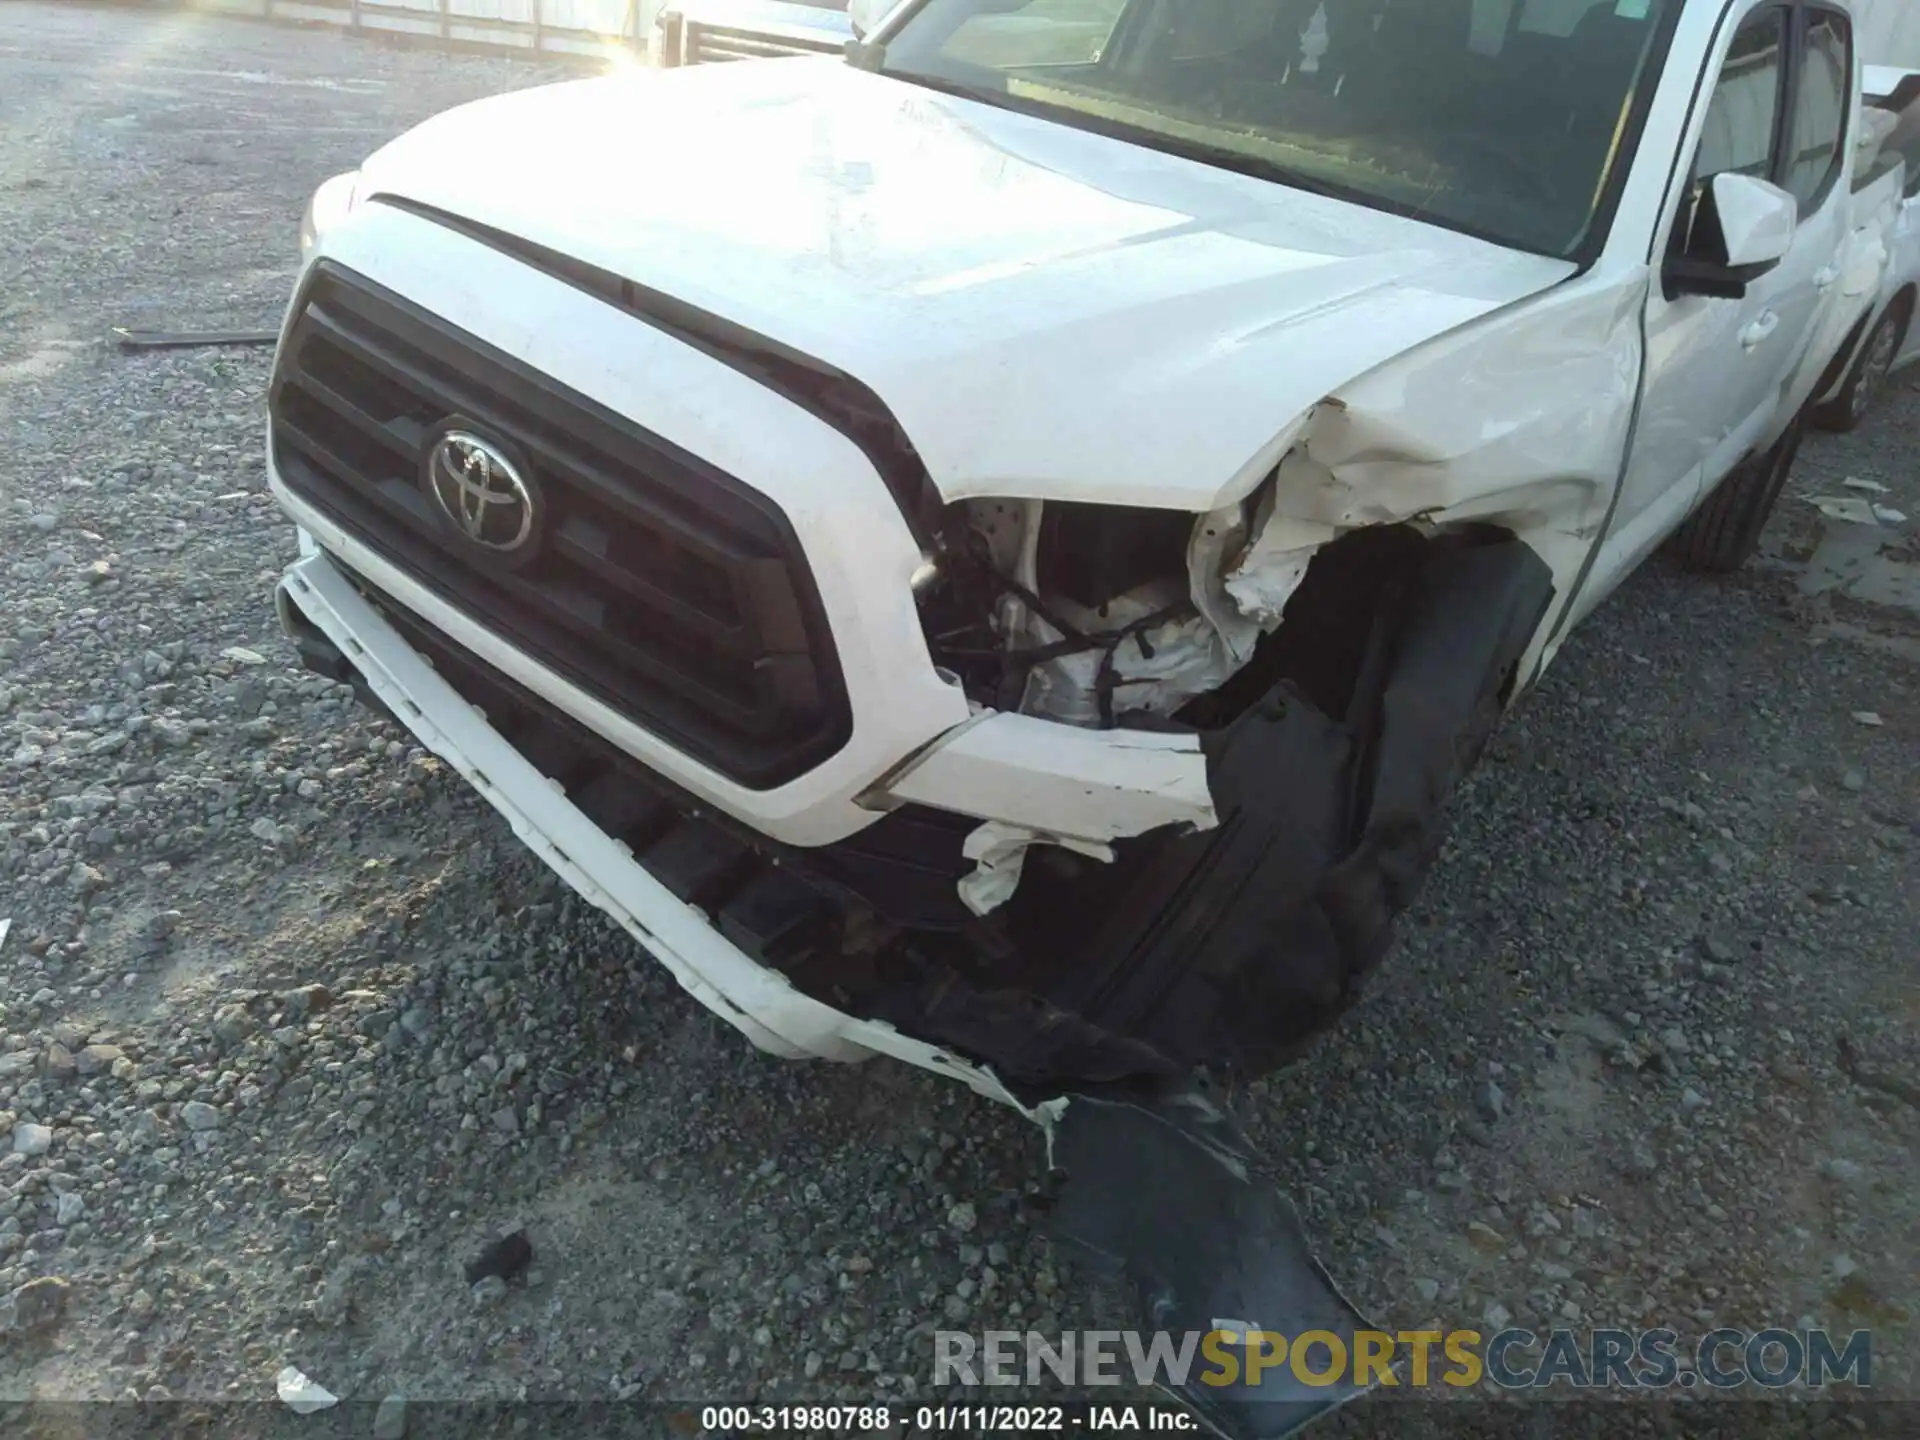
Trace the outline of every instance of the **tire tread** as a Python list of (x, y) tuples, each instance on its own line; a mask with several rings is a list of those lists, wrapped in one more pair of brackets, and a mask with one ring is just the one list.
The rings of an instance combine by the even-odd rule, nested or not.
[(1708, 573), (1727, 573), (1739, 569), (1752, 554), (1791, 471), (1805, 427), (1798, 418), (1771, 448), (1748, 460), (1726, 478), (1673, 535), (1668, 548), (1685, 567)]

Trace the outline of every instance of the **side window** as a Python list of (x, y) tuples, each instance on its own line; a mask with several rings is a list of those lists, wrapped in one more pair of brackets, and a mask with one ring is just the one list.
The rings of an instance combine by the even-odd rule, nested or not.
[(1785, 8), (1773, 7), (1753, 12), (1736, 33), (1708, 106), (1694, 168), (1695, 195), (1715, 175), (1732, 171), (1765, 179), (1770, 175), (1784, 76), (1783, 56), (1789, 17)]
[(1490, 57), (1499, 55), (1503, 48), (1517, 0), (1473, 0), (1470, 22), (1469, 48), (1473, 53)]
[(1800, 47), (1800, 65), (1780, 182), (1799, 201), (1802, 218), (1812, 215), (1828, 197), (1841, 171), (1853, 72), (1851, 25), (1847, 17), (1831, 10), (1811, 9), (1804, 12), (1804, 45)]

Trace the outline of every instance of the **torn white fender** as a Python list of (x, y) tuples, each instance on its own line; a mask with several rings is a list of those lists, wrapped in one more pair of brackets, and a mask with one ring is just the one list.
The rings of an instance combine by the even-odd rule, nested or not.
[(1124, 730), (1093, 730), (1019, 714), (992, 711), (924, 751), (879, 789), (887, 800), (921, 804), (1055, 835), (1100, 842), (1141, 834), (1170, 825), (1209, 830), (1218, 823), (1208, 783), (1206, 761), (1197, 735)]
[(1276, 511), (1272, 490), (1262, 496), (1251, 542), (1225, 575), (1222, 587), (1243, 619), (1264, 632), (1280, 625), (1286, 604), (1303, 579), (1316, 551), (1341, 533), (1336, 527), (1319, 521), (1303, 520)]
[(1274, 511), (1285, 518), (1342, 529), (1420, 521), (1437, 528), (1472, 523), (1499, 525), (1527, 544), (1552, 570), (1556, 600), (1519, 667), (1524, 682), (1544, 668), (1575, 601), (1580, 615), (1605, 596), (1639, 557), (1626, 545), (1602, 546), (1602, 533), (1621, 534), (1634, 508), (1654, 498), (1630, 493), (1614, 514), (1635, 416), (1643, 353), (1640, 323), (1648, 276), (1644, 270), (1610, 277), (1591, 272), (1534, 298), (1525, 307), (1496, 313), (1429, 342), (1345, 386), (1315, 408), (1276, 476)]
[[(1643, 353), (1639, 316), (1647, 282), (1644, 272), (1624, 278), (1583, 277), (1535, 299), (1522, 312), (1502, 311), (1437, 338), (1353, 381), (1282, 428), (1283, 445), (1264, 484), (1197, 518), (1186, 550), (1188, 596), (1196, 614), (1150, 630), (1146, 654), (1130, 636), (1115, 649), (1112, 662), (1117, 712), (1172, 714), (1183, 700), (1218, 687), (1250, 660), (1261, 636), (1278, 629), (1317, 552), (1346, 533), (1369, 527), (1412, 524), (1428, 531), (1470, 524), (1494, 525), (1515, 535), (1549, 563), (1557, 598), (1519, 665), (1523, 683), (1537, 675), (1576, 597), (1585, 614), (1643, 554), (1631, 523), (1651, 499), (1640, 486), (1618, 507)], [(1082, 727), (1097, 723), (1098, 652), (1085, 652), (1037, 666), (1022, 709)], [(1085, 630), (1114, 630), (1152, 612), (1170, 597), (1157, 590), (1116, 597)], [(1028, 643), (1056, 642), (1059, 632), (1035, 620)], [(1023, 579), (1044, 593), (1048, 576), (1023, 569)], [(1038, 517), (1027, 516), (1029, 541)]]
[(990, 820), (969, 834), (963, 843), (962, 854), (975, 862), (975, 868), (956, 883), (962, 901), (975, 915), (986, 915), (1010, 899), (1019, 884), (1027, 850), (1035, 844), (1052, 844), (1110, 864), (1115, 857), (1111, 845), (1058, 836)]

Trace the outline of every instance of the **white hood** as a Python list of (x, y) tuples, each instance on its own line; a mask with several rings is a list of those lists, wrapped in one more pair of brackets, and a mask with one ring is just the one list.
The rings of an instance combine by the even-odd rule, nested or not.
[(838, 367), (870, 386), (892, 409), (944, 495), (1076, 499), (1206, 510), (1244, 491), (1277, 460), (1277, 440), (1309, 406), (1402, 351), (1565, 278), (1574, 268), (1415, 222), (864, 72), (833, 59), (800, 59), (644, 72), (528, 90), (451, 110), (392, 143), (367, 162), (362, 194), (398, 194), (525, 238), (672, 295)]

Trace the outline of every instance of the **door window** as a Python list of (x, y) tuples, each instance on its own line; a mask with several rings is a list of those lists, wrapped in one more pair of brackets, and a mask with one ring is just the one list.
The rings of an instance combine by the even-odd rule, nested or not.
[(1696, 191), (1714, 176), (1731, 171), (1766, 179), (1772, 172), (1774, 144), (1784, 79), (1784, 49), (1788, 26), (1788, 11), (1775, 6), (1752, 13), (1736, 33), (1708, 107), (1694, 169)]
[(1780, 183), (1799, 201), (1802, 220), (1816, 212), (1831, 191), (1841, 171), (1853, 72), (1851, 28), (1847, 17), (1831, 10), (1809, 9), (1803, 12), (1803, 39), (1798, 52), (1797, 80)]
[(1702, 191), (1714, 175), (1737, 172), (1773, 181), (1795, 197), (1803, 223), (1819, 211), (1832, 191), (1843, 167), (1853, 75), (1852, 33), (1847, 16), (1821, 7), (1779, 5), (1754, 10), (1737, 30), (1708, 106), (1692, 173), (1692, 188), (1672, 238), (1674, 249), (1682, 248)]

